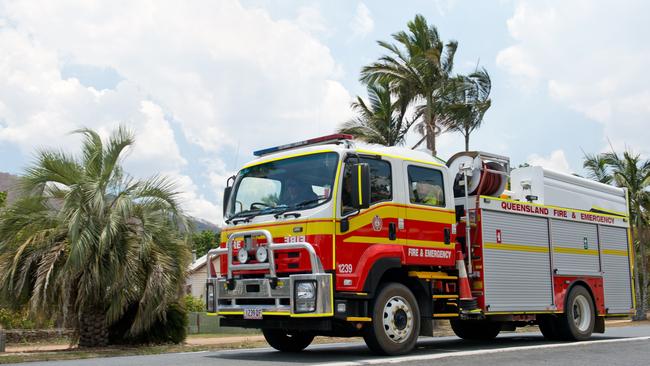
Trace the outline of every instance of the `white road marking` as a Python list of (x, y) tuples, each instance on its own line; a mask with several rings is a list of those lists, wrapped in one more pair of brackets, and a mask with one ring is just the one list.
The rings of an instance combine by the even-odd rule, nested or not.
[(174, 353), (178, 355), (194, 354), (207, 353), (210, 351), (205, 350), (203, 351), (198, 351), (184, 352)]
[(317, 366), (358, 366), (378, 364), (391, 364), (396, 363), (438, 359), (452, 357), (460, 357), (465, 356), (489, 354), (527, 350), (585, 346), (593, 344), (626, 342), (644, 340), (650, 340), (650, 335), (641, 337), (601, 340), (587, 341), (568, 343), (549, 344), (529, 346), (522, 346), (486, 349), (467, 351), (449, 352), (443, 353), (406, 356), (402, 356), (389, 358), (378, 358), (354, 361), (334, 362), (317, 364)]

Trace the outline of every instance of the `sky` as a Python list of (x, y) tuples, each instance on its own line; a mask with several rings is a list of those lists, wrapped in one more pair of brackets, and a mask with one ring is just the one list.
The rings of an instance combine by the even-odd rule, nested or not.
[[(524, 162), (583, 175), (582, 154), (625, 149), (650, 157), (650, 41), (650, 3), (643, 1), (534, 1), (518, 0), (472, 1), (466, 0), (410, 1), (208, 0), (172, 1), (0, 0), (0, 171), (18, 174), (33, 161), (36, 149), (55, 148), (73, 153), (79, 150), (79, 136), (69, 134), (80, 127), (91, 127), (106, 135), (121, 123), (136, 133), (136, 143), (123, 162), (129, 174), (139, 178), (161, 173), (176, 179), (187, 213), (220, 224), (222, 191), (227, 178), (252, 157), (254, 150), (332, 133), (336, 127), (353, 116), (349, 106), (355, 95), (365, 96), (365, 87), (358, 81), (360, 68), (384, 54), (376, 40), (391, 41), (391, 34), (406, 29), (406, 23), (419, 13), (436, 26), (443, 40), (457, 40), (460, 46), (455, 58), (455, 73), (469, 73), (479, 65), (487, 69), (492, 79), (492, 106), (485, 116), (482, 128), (471, 136), (471, 149), (508, 155), (515, 166)], [(461, 135), (447, 133), (438, 137), (439, 156), (445, 159), (464, 148)], [(419, 138), (413, 132), (406, 141), (409, 147)]]

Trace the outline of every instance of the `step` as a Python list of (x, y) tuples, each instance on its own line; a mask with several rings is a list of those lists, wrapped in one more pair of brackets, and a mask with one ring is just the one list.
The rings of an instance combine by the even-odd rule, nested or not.
[(457, 299), (460, 297), (457, 295), (432, 295), (432, 298), (435, 299)]
[(437, 272), (417, 271), (409, 271), (408, 274), (411, 277), (416, 277), (421, 279), (440, 280), (457, 280), (458, 276), (451, 276), (447, 274), (444, 272)]

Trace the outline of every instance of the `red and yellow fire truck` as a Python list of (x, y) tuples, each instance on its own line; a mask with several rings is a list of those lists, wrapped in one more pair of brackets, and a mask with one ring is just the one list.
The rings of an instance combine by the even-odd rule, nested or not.
[(224, 226), (220, 248), (209, 251), (206, 296), (208, 314), (220, 316), (221, 325), (261, 329), (269, 345), (281, 351), (299, 351), (308, 346), (316, 335), (343, 336), (362, 336), (371, 350), (380, 354), (403, 354), (413, 349), (419, 335), (432, 335), (434, 319), (449, 319), (454, 332), (463, 339), (486, 340), (517, 327), (537, 324), (548, 340), (585, 340), (594, 332), (604, 333), (606, 317), (629, 316), (635, 307), (631, 277), (633, 269), (626, 190), (533, 166), (510, 170), (509, 158), (481, 152), (460, 152), (444, 163), (426, 153), (401, 148), (360, 145), (347, 135), (332, 135), (254, 152), (257, 157), (229, 179), (224, 194)]

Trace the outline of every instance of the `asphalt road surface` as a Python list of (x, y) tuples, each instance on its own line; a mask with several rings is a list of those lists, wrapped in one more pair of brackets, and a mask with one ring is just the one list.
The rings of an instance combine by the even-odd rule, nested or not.
[(311, 346), (300, 354), (284, 354), (269, 348), (207, 352), (179, 353), (158, 355), (102, 358), (84, 360), (28, 363), (29, 366), (45, 365), (50, 366), (59, 365), (82, 366), (121, 365), (161, 366), (174, 365), (213, 365), (236, 366), (243, 365), (266, 366), (290, 366), (309, 365), (332, 366), (378, 365), (399, 363), (403, 366), (436, 365), (585, 365), (594, 366), (598, 365), (617, 366), (650, 365), (650, 326), (611, 327), (604, 335), (595, 335), (590, 341), (574, 343), (546, 342), (539, 333), (507, 333), (490, 342), (467, 342), (454, 337), (430, 338), (421, 338), (415, 351), (408, 355), (396, 357), (378, 357), (370, 354), (364, 344), (354, 343), (342, 343)]

